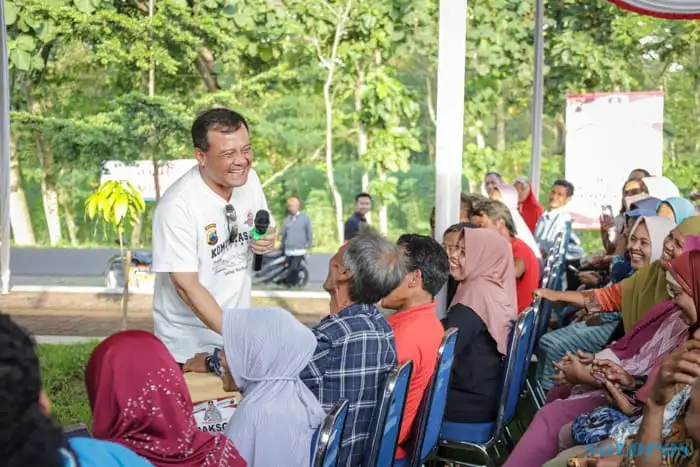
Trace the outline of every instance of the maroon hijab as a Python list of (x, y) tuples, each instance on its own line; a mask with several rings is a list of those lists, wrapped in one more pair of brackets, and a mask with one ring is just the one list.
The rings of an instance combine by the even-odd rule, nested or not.
[(193, 414), (193, 406), (186, 383), (178, 366), (165, 346), (152, 334), (142, 331), (126, 331), (115, 334), (98, 345), (89, 360), (86, 371), (86, 385), (93, 416), (93, 429), (96, 438), (122, 444), (149, 461), (156, 467), (243, 467), (247, 464), (240, 456), (232, 442), (222, 434), (211, 434), (198, 430)]

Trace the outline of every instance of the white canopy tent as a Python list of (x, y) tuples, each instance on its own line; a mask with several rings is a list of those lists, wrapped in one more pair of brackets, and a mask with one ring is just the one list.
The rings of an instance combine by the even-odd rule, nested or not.
[[(461, 184), (463, 142), (464, 92), (467, 0), (440, 0), (438, 76), (436, 158), (436, 232), (441, 232), (459, 220), (459, 195), (462, 189)], [(0, 292), (9, 292), (10, 276), (10, 169), (9, 109), (10, 104), (7, 37), (4, 16), (4, 2), (0, 1), (0, 257)], [(542, 0), (536, 0), (535, 55), (535, 67), (533, 93), (533, 111), (531, 169), (530, 175), (533, 188), (537, 195), (540, 185), (540, 164), (542, 135), (544, 43), (543, 32), (544, 5)], [(609, 0), (621, 7), (642, 14), (671, 19), (700, 19), (700, 0)]]
[(8, 293), (10, 281), (10, 196), (11, 192), (10, 183), (10, 128), (9, 111), (10, 105), (8, 51), (4, 12), (4, 1), (0, 1), (0, 293)]

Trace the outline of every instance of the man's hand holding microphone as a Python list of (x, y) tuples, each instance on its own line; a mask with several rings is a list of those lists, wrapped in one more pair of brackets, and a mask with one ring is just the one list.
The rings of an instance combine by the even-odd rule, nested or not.
[(270, 227), (270, 215), (268, 211), (264, 210), (259, 210), (256, 214), (252, 231), (252, 249), (255, 256), (254, 270), (257, 271), (261, 270), (263, 256), (273, 250), (275, 246), (276, 234), (274, 227)]

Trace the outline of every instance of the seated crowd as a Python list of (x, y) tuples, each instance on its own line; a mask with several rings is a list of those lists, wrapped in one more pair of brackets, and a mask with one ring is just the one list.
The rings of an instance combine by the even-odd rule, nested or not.
[[(406, 233), (394, 244), (368, 228), (340, 248), (331, 259), (324, 289), (330, 294), (330, 314), (309, 329), (283, 308), (224, 309), (222, 331), (224, 348), (214, 353), (224, 389), (240, 391), (242, 399), (222, 434), (199, 431), (193, 415), (193, 405), (183, 373), (165, 346), (152, 334), (136, 330), (117, 333), (99, 344), (86, 365), (85, 382), (93, 417), (93, 438), (67, 438), (50, 418), (50, 402), (42, 388), (35, 345), (6, 315), (0, 315), (0, 458), (7, 467), (130, 466), (309, 466), (314, 435), (333, 405), (344, 399), (350, 403), (339, 450), (339, 466), (362, 466), (369, 449), (374, 412), (382, 398), (387, 377), (396, 366), (410, 360), (414, 363), (395, 457), (408, 457), (412, 432), (423, 396), (435, 371), (437, 353), (446, 329), (458, 329), (444, 419), (453, 422), (488, 422), (496, 419), (503, 364), (513, 323), (537, 296), (562, 305), (536, 348), (539, 382), (550, 393), (504, 465), (539, 467), (543, 465), (689, 465), (700, 430), (692, 415), (700, 409), (700, 354), (700, 320), (700, 218), (671, 181), (637, 169), (623, 187), (623, 203), (617, 218), (602, 220), (603, 254), (585, 258), (577, 235), (568, 236), (566, 262), (582, 271), (567, 278), (568, 290), (539, 289), (541, 263), (572, 220), (566, 207), (575, 189), (566, 179), (552, 185), (549, 212), (543, 209), (524, 178), (507, 185), (497, 173), (486, 174), (487, 197), (463, 194), (459, 224), (449, 227), (438, 242), (431, 237)], [(689, 449), (645, 454), (622, 448), (636, 441), (647, 444), (682, 443)], [(447, 284), (447, 310), (436, 310), (435, 296)], [(197, 355), (185, 365), (184, 371), (205, 371)], [(435, 211), (430, 222), (435, 235)]]

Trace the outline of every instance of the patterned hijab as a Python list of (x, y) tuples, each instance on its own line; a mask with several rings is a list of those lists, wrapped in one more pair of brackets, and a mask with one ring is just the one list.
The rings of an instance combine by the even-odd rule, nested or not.
[(310, 466), (311, 441), (315, 431), (325, 418), (325, 413), (316, 397), (299, 378), (299, 374), (309, 363), (317, 348), (317, 340), (311, 330), (302, 324), (286, 310), (274, 307), (260, 308), (224, 310), (223, 334), (224, 348), (231, 375), (243, 396), (226, 429), (226, 435), (232, 439), (249, 465), (253, 467), (292, 466)]
[(464, 229), (462, 240), (466, 253), (463, 268), (466, 272), (466, 278), (459, 283), (450, 307), (459, 304), (469, 307), (481, 318), (495, 342), (500, 353), (505, 356), (510, 331), (517, 314), (517, 306), (516, 287), (512, 249), (508, 241), (493, 231), (485, 229)]
[(193, 406), (186, 383), (178, 366), (165, 346), (152, 334), (142, 331), (125, 331), (113, 335), (98, 345), (89, 359), (85, 376), (87, 391), (93, 415), (93, 429), (96, 438), (119, 443), (129, 448), (158, 467), (243, 467), (247, 464), (239, 455), (233, 443), (223, 434), (211, 434), (198, 430), (193, 414)]

